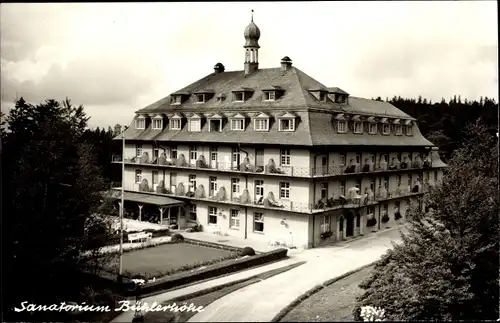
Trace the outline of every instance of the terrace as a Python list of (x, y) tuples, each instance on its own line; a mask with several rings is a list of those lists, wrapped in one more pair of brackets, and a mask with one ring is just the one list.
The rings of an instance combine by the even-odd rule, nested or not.
[(142, 183), (138, 185), (126, 185), (123, 190), (128, 191), (145, 193), (174, 198), (187, 201), (191, 200), (196, 201), (216, 202), (229, 205), (250, 206), (258, 208), (271, 209), (293, 212), (313, 214), (331, 210), (350, 208), (359, 208), (376, 204), (381, 201), (395, 198), (415, 196), (423, 193), (423, 189), (419, 186), (416, 191), (412, 190), (400, 189), (388, 192), (383, 192), (370, 196), (361, 196), (335, 199), (332, 197), (327, 197), (320, 200), (314, 204), (310, 203), (297, 202), (289, 199), (277, 199), (272, 191), (268, 193), (266, 197), (261, 197), (257, 199), (251, 199), (248, 189), (244, 189), (243, 192), (237, 195), (229, 196), (226, 190), (223, 186), (219, 187), (218, 191), (207, 195), (203, 184), (198, 185), (194, 192), (186, 190), (183, 183), (178, 183), (173, 191), (165, 188), (163, 181), (159, 183), (155, 190), (149, 187), (147, 180), (143, 179)]
[[(337, 166), (333, 165), (318, 167), (286, 166), (277, 166), (273, 158), (269, 158), (267, 165), (255, 165), (255, 163), (251, 163), (248, 157), (244, 158), (243, 162), (238, 164), (229, 161), (221, 162), (220, 161), (207, 163), (204, 156), (200, 154), (196, 161), (189, 161), (185, 158), (184, 154), (180, 154), (178, 158), (168, 158), (163, 154), (157, 158), (150, 158), (148, 153), (144, 152), (142, 156), (125, 158), (124, 163), (128, 165), (135, 165), (161, 167), (173, 169), (197, 169), (216, 172), (241, 173), (253, 173), (277, 176), (307, 178), (346, 176), (368, 174), (396, 173), (402, 171), (421, 170), (433, 167), (433, 160), (422, 161), (416, 158), (413, 162), (407, 161), (394, 161), (389, 164), (384, 161), (374, 164), (368, 163)], [(122, 155), (112, 155), (112, 163), (122, 163)]]

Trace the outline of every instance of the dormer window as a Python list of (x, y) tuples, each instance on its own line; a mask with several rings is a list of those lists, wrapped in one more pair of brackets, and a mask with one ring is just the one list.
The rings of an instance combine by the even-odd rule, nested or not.
[(407, 136), (412, 136), (413, 134), (413, 130), (412, 121), (410, 120), (405, 120), (405, 131)]
[(157, 116), (153, 119), (152, 128), (154, 130), (159, 130), (163, 129), (163, 118), (161, 116)]
[(215, 114), (208, 118), (209, 129), (207, 130), (210, 132), (222, 132), (222, 116), (218, 114)]
[(362, 129), (362, 123), (360, 122), (354, 122), (354, 133), (361, 134), (363, 132)]
[(144, 116), (139, 116), (135, 121), (136, 130), (137, 129), (145, 129), (146, 125), (146, 120)]
[(336, 94), (335, 99), (335, 103), (345, 103), (346, 101), (346, 96), (341, 94)]
[(279, 130), (282, 131), (294, 131), (295, 129), (295, 120), (293, 119), (280, 119), (279, 126)]
[(180, 95), (174, 95), (172, 98), (172, 104), (176, 105), (180, 105), (182, 102), (182, 96)]
[(328, 88), (330, 97), (333, 102), (340, 104), (346, 103), (349, 95), (348, 93), (337, 87), (331, 87), (333, 88)]
[(340, 133), (346, 133), (347, 131), (347, 121), (345, 120), (338, 120), (337, 123), (337, 131)]
[(278, 118), (278, 130), (281, 131), (295, 131), (295, 121), (296, 117), (293, 113), (286, 112), (285, 114), (279, 117)]
[(244, 129), (244, 119), (231, 119), (231, 130), (238, 131), (243, 131)]
[(322, 102), (327, 102), (327, 96), (325, 92), (319, 92), (319, 100)]
[(402, 135), (402, 126), (400, 125), (395, 125), (395, 134), (398, 135)]
[(376, 134), (377, 132), (377, 124), (375, 123), (370, 123), (369, 126), (369, 134)]
[(274, 91), (268, 91), (264, 92), (264, 100), (267, 101), (275, 101), (276, 97), (276, 92)]
[(196, 94), (196, 103), (205, 103), (205, 94)]
[(219, 94), (216, 98), (216, 102), (223, 102), (225, 100), (225, 96), (223, 94)]
[(193, 118), (190, 118), (188, 121), (188, 131), (191, 132), (200, 132), (201, 130), (201, 118), (197, 117)]
[(244, 102), (245, 98), (245, 93), (243, 92), (234, 92), (233, 95), (233, 101), (236, 102)]
[(182, 117), (178, 115), (174, 115), (170, 120), (170, 129), (173, 130), (181, 130), (182, 124)]
[(261, 118), (263, 119), (255, 119), (254, 122), (254, 131), (268, 131), (269, 129), (269, 119)]
[(390, 125), (388, 124), (383, 124), (382, 127), (382, 133), (385, 135), (389, 135), (390, 131)]

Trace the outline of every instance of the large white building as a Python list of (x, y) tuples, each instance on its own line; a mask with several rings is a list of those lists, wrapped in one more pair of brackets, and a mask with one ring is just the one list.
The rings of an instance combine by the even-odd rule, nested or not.
[[(125, 139), (124, 160), (125, 173), (124, 180), (126, 214), (142, 218), (155, 217), (164, 223), (176, 223), (180, 229), (200, 223), (203, 230), (267, 242), (276, 240), (299, 247), (309, 248), (362, 234), (366, 235), (405, 220), (405, 211), (412, 200), (423, 208), (421, 197), (429, 186), (441, 180), (444, 163), (440, 160), (436, 147), (421, 135), (415, 119), (388, 103), (353, 97), (340, 88), (325, 86), (294, 66), (290, 57), (284, 57), (277, 68), (260, 69), (258, 61), (260, 30), (252, 20), (244, 32), (244, 70), (227, 72), (221, 63), (216, 64), (212, 73), (152, 104), (137, 111), (133, 121), (123, 134)], [(123, 156), (116, 156), (113, 162), (120, 164)]]

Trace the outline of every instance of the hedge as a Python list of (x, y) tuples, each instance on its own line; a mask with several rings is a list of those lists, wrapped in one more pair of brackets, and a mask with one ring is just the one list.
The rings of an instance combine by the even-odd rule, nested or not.
[[(231, 263), (223, 262), (212, 265), (212, 266), (191, 272), (183, 272), (158, 279), (154, 282), (149, 283), (141, 287), (140, 294), (148, 294), (169, 289), (199, 281), (246, 269), (274, 261), (280, 260), (287, 257), (287, 249), (281, 248), (265, 253), (232, 261)], [(129, 297), (137, 294), (126, 289), (127, 288), (121, 288)]]
[(241, 248), (210, 242), (193, 239), (188, 238), (184, 238), (184, 242), (187, 243), (202, 246), (208, 247), (215, 248), (232, 252), (242, 252), (243, 248)]

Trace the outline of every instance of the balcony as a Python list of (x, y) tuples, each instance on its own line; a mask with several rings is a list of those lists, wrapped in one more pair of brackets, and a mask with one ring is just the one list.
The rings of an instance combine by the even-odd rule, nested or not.
[[(346, 208), (357, 208), (378, 203), (373, 199), (369, 200), (363, 199), (347, 199), (331, 204), (328, 202), (324, 205), (315, 205), (307, 203), (293, 201), (288, 199), (278, 199), (273, 192), (269, 192), (266, 196), (259, 197), (254, 199), (250, 196), (248, 190), (244, 189), (241, 193), (229, 195), (223, 186), (216, 191), (206, 193), (203, 185), (199, 185), (194, 191), (190, 189), (186, 191), (184, 183), (179, 183), (173, 186), (169, 189), (165, 188), (163, 180), (151, 187), (146, 179), (143, 179), (141, 183), (125, 185), (124, 190), (135, 192), (140, 192), (170, 197), (183, 200), (190, 201), (189, 200), (221, 203), (230, 205), (245, 206), (250, 206), (259, 208), (311, 214), (332, 210)], [(121, 189), (117, 187), (114, 189)]]
[[(370, 163), (350, 165), (314, 167), (288, 166), (277, 166), (274, 160), (271, 157), (266, 165), (253, 165), (247, 157), (239, 165), (233, 162), (227, 161), (223, 162), (213, 161), (207, 162), (204, 156), (200, 154), (196, 161), (188, 161), (182, 153), (176, 158), (168, 158), (163, 154), (157, 158), (149, 158), (148, 154), (144, 152), (143, 156), (137, 157), (125, 158), (125, 164), (132, 164), (146, 166), (150, 166), (181, 169), (197, 169), (218, 172), (263, 174), (287, 177), (312, 178), (367, 174), (390, 173), (403, 171), (420, 170), (427, 167), (432, 168), (432, 161), (409, 163), (404, 162), (400, 163), (388, 165), (382, 162), (375, 165)], [(112, 155), (112, 163), (121, 163), (122, 159), (121, 155)]]
[(375, 194), (375, 200), (378, 201), (382, 201), (401, 197), (405, 197), (414, 196), (420, 194), (424, 192), (423, 187), (418, 184), (410, 188), (411, 187), (402, 188), (404, 187), (399, 187), (395, 190), (391, 191), (386, 191), (385, 189), (381, 189), (380, 191)]

